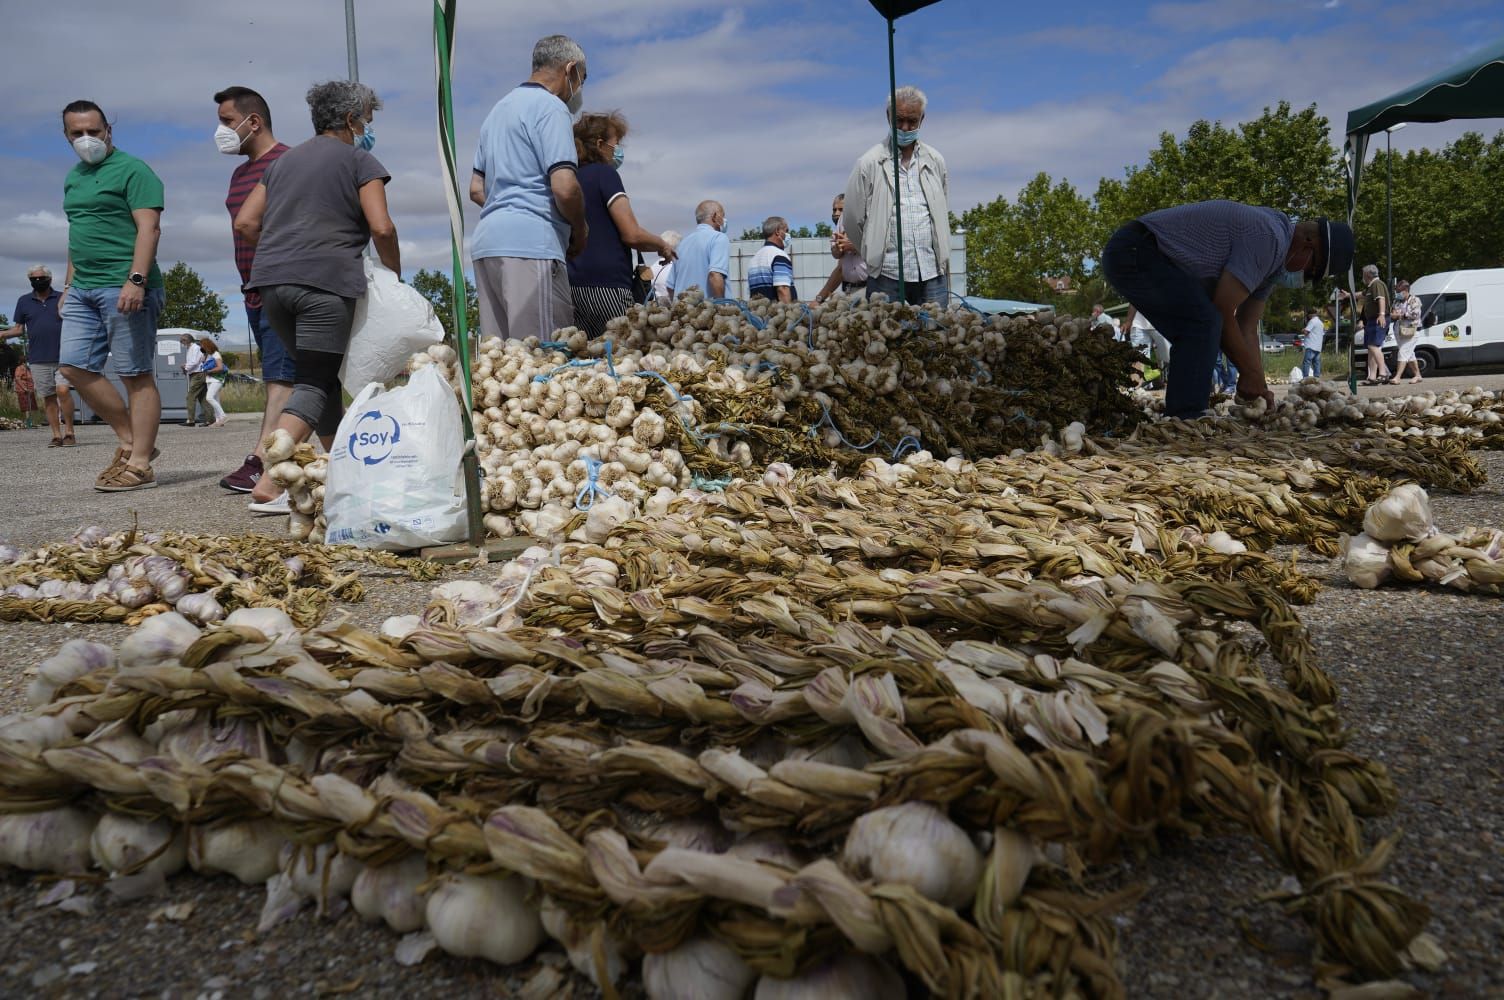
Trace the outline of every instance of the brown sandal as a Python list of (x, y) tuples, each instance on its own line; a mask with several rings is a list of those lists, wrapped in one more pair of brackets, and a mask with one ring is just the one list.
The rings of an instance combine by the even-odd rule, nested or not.
[(149, 467), (143, 470), (136, 469), (128, 465), (123, 465), (108, 478), (96, 483), (95, 490), (102, 492), (126, 492), (156, 487), (157, 485), (153, 470)]
[(63, 446), (63, 439), (58, 437), (52, 437), (47, 447), (50, 448), (55, 448)]
[(76, 447), (77, 442), (74, 434), (70, 433), (62, 437), (61, 446), (64, 447)]

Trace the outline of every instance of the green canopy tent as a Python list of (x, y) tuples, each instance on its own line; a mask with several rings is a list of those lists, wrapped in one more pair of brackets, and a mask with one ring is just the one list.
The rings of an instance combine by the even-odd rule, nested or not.
[[(1467, 59), (1408, 88), (1349, 113), (1347, 122), (1344, 164), (1346, 170), (1349, 225), (1354, 221), (1358, 190), (1369, 137), (1403, 123), (1431, 123), (1460, 119), (1504, 117), (1504, 39), (1479, 49)], [(1349, 389), (1356, 390), (1356, 368), (1350, 370)], [(1349, 291), (1356, 292), (1354, 273), (1349, 269)]]
[(898, 254), (898, 293), (901, 301), (904, 296), (904, 251), (901, 215), (901, 196), (899, 180), (900, 159), (897, 138), (896, 111), (896, 70), (894, 49), (895, 23), (901, 17), (940, 1), (938, 0), (869, 0), (870, 4), (887, 20), (888, 34), (888, 63), (890, 82), (890, 106), (895, 113), (890, 118), (890, 139), (894, 171), (895, 243)]

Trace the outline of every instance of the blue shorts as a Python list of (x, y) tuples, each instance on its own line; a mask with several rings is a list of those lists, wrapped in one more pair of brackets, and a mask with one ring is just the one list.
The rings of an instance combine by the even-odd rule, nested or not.
[(295, 382), (295, 360), (288, 353), (281, 339), (272, 329), (262, 307), (246, 306), (247, 321), (262, 359), (262, 381), (291, 384)]
[(1388, 340), (1388, 326), (1379, 324), (1376, 320), (1366, 320), (1364, 328), (1364, 347), (1375, 347), (1382, 348)]
[(59, 364), (96, 374), (103, 373), (107, 358), (111, 359), (114, 372), (121, 377), (154, 373), (157, 350), (158, 319), (165, 304), (165, 291), (160, 287), (145, 290), (142, 308), (130, 315), (118, 312), (119, 286), (93, 289), (74, 288), (68, 292), (63, 311), (60, 345)]

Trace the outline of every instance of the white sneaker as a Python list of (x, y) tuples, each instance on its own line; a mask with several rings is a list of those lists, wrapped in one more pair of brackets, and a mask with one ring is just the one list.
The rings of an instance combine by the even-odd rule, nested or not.
[(285, 490), (276, 499), (265, 502), (252, 502), (248, 504), (248, 511), (260, 515), (286, 515), (290, 513), (288, 494)]

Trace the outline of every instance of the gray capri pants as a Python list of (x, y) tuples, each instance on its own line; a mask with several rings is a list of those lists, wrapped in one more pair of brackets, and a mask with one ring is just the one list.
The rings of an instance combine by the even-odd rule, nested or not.
[(278, 284), (260, 288), (265, 318), (295, 361), (296, 372), (293, 392), (283, 412), (294, 416), (311, 426), (320, 437), (332, 436), (337, 430), (344, 413), (339, 374), (351, 336), (356, 300), (304, 285)]

